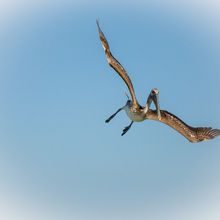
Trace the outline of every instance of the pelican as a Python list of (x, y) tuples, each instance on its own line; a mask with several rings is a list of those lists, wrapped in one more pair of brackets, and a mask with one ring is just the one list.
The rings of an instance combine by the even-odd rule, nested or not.
[[(128, 99), (125, 105), (119, 109), (104, 122), (109, 123), (121, 110), (125, 110), (126, 114), (130, 118), (131, 122), (127, 127), (125, 127), (121, 135), (123, 136), (131, 127), (134, 122), (139, 122), (143, 121), (147, 119), (155, 120), (166, 124), (178, 132), (191, 142), (193, 143), (212, 139), (219, 135), (220, 135), (220, 129), (213, 129), (210, 127), (192, 127), (183, 122), (183, 121), (173, 114), (165, 110), (160, 110), (159, 101), (159, 90), (155, 88), (152, 89), (148, 97), (145, 107), (141, 106), (138, 102), (136, 98), (132, 83), (128, 75), (123, 67), (113, 56), (110, 51), (109, 45), (101, 29), (97, 19), (97, 23), (99, 34), (100, 39), (103, 47), (109, 64), (120, 76), (126, 84), (129, 90), (131, 96), (131, 100), (126, 92), (125, 93)], [(150, 104), (151, 106), (152, 100), (157, 110), (150, 109)]]

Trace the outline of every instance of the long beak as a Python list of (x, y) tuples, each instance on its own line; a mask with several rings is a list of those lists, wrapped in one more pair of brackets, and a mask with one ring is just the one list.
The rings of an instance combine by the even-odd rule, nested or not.
[(159, 102), (159, 97), (157, 93), (154, 97), (153, 95), (153, 101), (156, 107), (157, 115), (159, 120), (161, 120), (161, 116)]

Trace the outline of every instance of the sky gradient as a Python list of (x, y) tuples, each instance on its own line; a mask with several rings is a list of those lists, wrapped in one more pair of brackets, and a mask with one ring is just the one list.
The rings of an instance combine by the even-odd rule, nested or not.
[(96, 23), (97, 17), (104, 33), (109, 42), (113, 54), (125, 68), (130, 76), (139, 102), (144, 106), (150, 90), (155, 87), (160, 91), (160, 107), (176, 115), (191, 126), (210, 126), (220, 129), (220, 95), (219, 91), (220, 75), (220, 34), (218, 9), (220, 4), (213, 1), (205, 1), (201, 4), (196, 1), (177, 4), (172, 1), (150, 1), (146, 3), (139, 1), (129, 1), (125, 6), (121, 0), (104, 3), (95, 0), (93, 4), (86, 1), (40, 1), (36, 3), (9, 0), (1, 2), (0, 57), (0, 172), (1, 176), (0, 187), (0, 219), (11, 220), (41, 219), (112, 220), (142, 220), (146, 219), (159, 220), (205, 220), (209, 219), (216, 220), (220, 219), (220, 138), (205, 142), (193, 144), (167, 126), (151, 120), (140, 123), (135, 123), (125, 136), (121, 137), (121, 132), (130, 122), (125, 113), (121, 111), (108, 125), (103, 122), (127, 101), (123, 90), (128, 90), (122, 80), (109, 66), (99, 39)]

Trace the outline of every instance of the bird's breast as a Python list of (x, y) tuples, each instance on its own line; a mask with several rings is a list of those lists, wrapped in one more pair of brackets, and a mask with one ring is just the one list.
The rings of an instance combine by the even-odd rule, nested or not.
[(127, 106), (126, 105), (125, 110), (127, 115), (131, 120), (136, 122), (140, 122), (144, 120), (145, 120), (145, 115), (144, 113), (140, 111), (136, 111), (136, 110), (131, 108)]

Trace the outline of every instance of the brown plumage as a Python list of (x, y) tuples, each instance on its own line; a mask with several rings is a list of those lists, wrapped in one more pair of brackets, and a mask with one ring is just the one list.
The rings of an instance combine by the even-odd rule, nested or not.
[[(160, 110), (161, 114), (161, 118), (160, 122), (166, 124), (174, 129), (181, 134), (191, 142), (198, 142), (212, 139), (219, 135), (220, 135), (220, 130), (218, 129), (213, 129), (210, 127), (192, 127), (183, 122), (183, 121), (176, 116), (169, 112), (165, 110)], [(149, 109), (149, 110), (146, 115), (146, 119), (150, 119), (154, 120), (159, 121), (157, 116), (157, 112), (154, 110)]]
[(128, 75), (123, 67), (113, 56), (110, 51), (110, 48), (106, 39), (103, 33), (100, 28), (98, 20), (97, 23), (100, 39), (103, 47), (106, 54), (107, 59), (109, 64), (120, 76), (123, 79), (127, 86), (130, 92), (132, 99), (132, 100), (134, 107), (140, 107), (140, 106), (136, 98), (132, 83)]
[[(160, 110), (159, 106), (158, 95), (159, 91), (154, 88), (151, 92), (148, 98), (147, 103), (145, 107), (140, 106), (136, 98), (132, 83), (128, 75), (125, 70), (122, 66), (113, 56), (110, 51), (108, 43), (103, 33), (100, 28), (98, 21), (97, 23), (100, 39), (103, 47), (109, 64), (120, 76), (126, 84), (131, 94), (132, 100), (128, 100), (125, 106), (119, 109), (105, 121), (107, 123), (114, 118), (116, 114), (122, 110), (125, 110), (128, 116), (132, 120), (131, 124), (124, 129), (122, 135), (124, 135), (130, 128), (134, 121), (139, 122), (148, 119), (155, 120), (166, 124), (174, 129), (186, 138), (191, 142), (198, 142), (212, 139), (219, 135), (220, 135), (220, 129), (213, 129), (210, 127), (192, 127), (183, 122), (181, 119), (165, 110)], [(157, 110), (153, 110), (149, 108), (153, 100)]]

